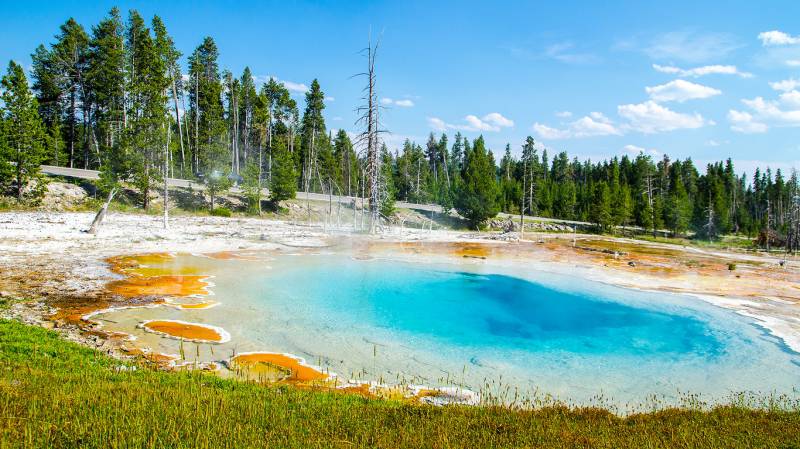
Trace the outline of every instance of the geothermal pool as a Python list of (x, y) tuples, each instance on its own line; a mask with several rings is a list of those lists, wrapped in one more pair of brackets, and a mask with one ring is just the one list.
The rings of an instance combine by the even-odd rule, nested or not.
[(163, 263), (181, 272), (189, 265), (212, 276), (211, 298), (220, 304), (210, 309), (178, 309), (167, 307), (121, 310), (102, 315), (105, 328), (134, 334), (140, 342), (162, 352), (177, 353), (179, 342), (135, 328), (145, 320), (180, 320), (217, 326), (230, 333), (230, 341), (219, 345), (185, 349), (188, 359), (218, 360), (246, 351), (268, 351), (294, 354), (337, 374), (341, 378), (441, 386), (459, 384), (476, 391), (491, 392), (512, 401), (515, 397), (542, 398), (547, 395), (576, 404), (603, 403), (615, 405), (641, 405), (654, 396), (667, 403), (678, 403), (685, 393), (698, 393), (709, 401), (725, 401), (734, 392), (789, 393), (800, 383), (800, 357), (750, 319), (692, 297), (624, 289), (567, 275), (482, 263), (426, 263), (384, 259), (360, 260), (343, 254), (257, 256), (256, 260), (219, 260), (185, 255)]

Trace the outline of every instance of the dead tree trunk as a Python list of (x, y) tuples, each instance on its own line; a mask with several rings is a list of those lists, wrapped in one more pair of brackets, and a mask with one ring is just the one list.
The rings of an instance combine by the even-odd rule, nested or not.
[(378, 109), (376, 86), (375, 61), (378, 43), (373, 47), (370, 40), (368, 47), (364, 50), (368, 61), (367, 71), (360, 75), (367, 76), (367, 85), (365, 89), (364, 105), (358, 109), (362, 114), (358, 121), (365, 129), (359, 137), (360, 143), (366, 147), (366, 173), (369, 184), (370, 233), (375, 233), (379, 224), (381, 196), (381, 175), (379, 149), (379, 134), (383, 131), (379, 130)]
[(178, 95), (175, 78), (171, 68), (170, 73), (172, 80), (172, 93), (175, 111), (176, 120), (178, 127), (180, 144), (181, 156), (181, 175), (184, 176), (185, 154), (183, 136), (183, 129), (182, 125), (179, 110), (178, 99)]
[(88, 230), (85, 232), (92, 234), (96, 234), (107, 212), (108, 208), (110, 204), (117, 192), (117, 188), (115, 187), (110, 190), (110, 191), (106, 201), (96, 215)]
[(170, 152), (169, 151), (171, 136), (169, 124), (167, 122), (166, 129), (166, 139), (164, 153), (163, 176), (163, 191), (164, 189), (163, 198), (163, 225), (164, 229), (169, 229), (169, 218), (168, 214), (169, 204), (169, 199), (168, 184)]

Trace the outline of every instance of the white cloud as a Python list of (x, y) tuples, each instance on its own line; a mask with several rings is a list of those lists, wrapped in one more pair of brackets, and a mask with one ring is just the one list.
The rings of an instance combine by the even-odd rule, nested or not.
[(309, 87), (305, 84), (301, 83), (296, 83), (291, 81), (281, 80), (277, 76), (271, 75), (254, 75), (253, 78), (254, 83), (259, 84), (267, 83), (271, 79), (281, 84), (283, 84), (286, 89), (292, 92), (301, 93), (305, 93), (309, 91)]
[(603, 117), (599, 120), (598, 117), (584, 117), (572, 123), (571, 127), (574, 133), (575, 137), (584, 137), (610, 135), (621, 135), (621, 133), (613, 124), (600, 114)]
[(800, 36), (792, 36), (779, 30), (773, 30), (771, 31), (763, 32), (758, 35), (758, 39), (761, 40), (763, 46), (770, 46), (793, 45), (800, 44)]
[(750, 113), (734, 110), (729, 110), (727, 117), (731, 124), (731, 130), (742, 133), (749, 134), (766, 132), (768, 128), (766, 124), (755, 121), (754, 117)]
[(414, 105), (413, 101), (409, 99), (394, 100), (391, 98), (385, 97), (380, 100), (381, 104), (386, 105), (394, 105), (402, 107), (413, 107)]
[(555, 113), (556, 116), (560, 118), (570, 118), (572, 117), (572, 113), (569, 111), (559, 111)]
[(532, 124), (532, 130), (537, 134), (544, 139), (552, 140), (556, 140), (565, 139), (572, 137), (572, 136), (569, 130), (564, 130), (553, 128), (543, 124), (537, 123)]
[(301, 93), (305, 93), (309, 91), (309, 87), (306, 84), (293, 82), (284, 80), (277, 80), (281, 82), (289, 91)]
[[(792, 171), (793, 169), (800, 168), (800, 160), (779, 161), (734, 159), (733, 162), (735, 169), (737, 173), (745, 173), (749, 175), (753, 174), (758, 167), (762, 172), (767, 168), (771, 168), (774, 173), (777, 169), (781, 169), (784, 176), (788, 176)], [(714, 161), (695, 160), (697, 167), (716, 162)]]
[(778, 101), (769, 101), (765, 100), (761, 97), (757, 97), (751, 100), (744, 99), (742, 102), (754, 111), (756, 116), (763, 122), (770, 122), (780, 126), (788, 126), (793, 127), (800, 126), (800, 109), (785, 110), (781, 108)]
[(730, 142), (726, 140), (721, 142), (714, 139), (708, 139), (710, 140), (706, 141), (705, 145), (711, 147), (716, 147), (721, 146), (721, 145), (730, 143)]
[(689, 114), (679, 113), (671, 110), (651, 100), (643, 103), (622, 105), (618, 106), (618, 114), (629, 121), (624, 128), (648, 134), (653, 133), (683, 129), (693, 129), (715, 124), (714, 122), (703, 118), (699, 113)]
[(781, 102), (792, 108), (800, 109), (800, 92), (796, 90), (791, 90), (780, 95)]
[(324, 99), (324, 101), (331, 102), (335, 101), (335, 97), (330, 96), (326, 96)]
[(739, 71), (737, 67), (732, 65), (709, 65), (697, 67), (689, 69), (684, 69), (674, 66), (664, 66), (656, 64), (652, 64), (654, 69), (662, 73), (674, 74), (683, 77), (691, 77), (695, 78), (707, 75), (716, 74), (738, 75), (743, 78), (749, 78), (753, 77), (753, 74)]
[(444, 131), (448, 129), (467, 131), (476, 131), (498, 132), (503, 128), (512, 127), (515, 122), (503, 116), (500, 113), (494, 112), (486, 115), (480, 118), (472, 114), (463, 117), (467, 124), (463, 125), (447, 123), (440, 119), (435, 117), (429, 117), (428, 122), (430, 127), (439, 131)]
[(649, 149), (630, 144), (623, 146), (624, 152), (637, 157), (640, 153), (651, 156), (656, 157), (661, 155), (661, 152), (653, 148)]
[(787, 60), (785, 64), (791, 67), (800, 67), (800, 60)]
[(476, 116), (471, 114), (464, 117), (469, 126), (462, 128), (466, 130), (485, 131), (499, 131), (499, 127), (496, 126), (482, 120)]
[(656, 60), (677, 60), (692, 63), (698, 63), (724, 57), (741, 46), (733, 35), (722, 33), (704, 33), (692, 31), (673, 31), (656, 36), (644, 50), (647, 55)]
[(537, 122), (532, 127), (533, 131), (537, 133), (542, 138), (550, 140), (556, 140), (572, 138), (581, 138), (598, 136), (617, 135), (623, 134), (606, 116), (599, 112), (592, 112), (589, 116), (585, 116), (577, 120), (570, 123), (567, 128), (561, 129), (553, 128)]
[(497, 112), (493, 112), (484, 116), (483, 119), (485, 121), (493, 124), (499, 127), (513, 127), (515, 122), (503, 116)]
[(443, 132), (447, 130), (448, 128), (447, 124), (442, 120), (440, 118), (434, 117), (428, 117), (427, 120), (430, 127), (435, 130)]
[(428, 137), (427, 135), (417, 136), (419, 135), (399, 134), (389, 132), (382, 135), (381, 139), (383, 143), (385, 143), (389, 149), (395, 151), (399, 151), (403, 146), (406, 140), (414, 142), (424, 142)]
[(772, 89), (779, 91), (784, 91), (784, 92), (793, 90), (800, 87), (800, 81), (793, 78), (776, 82), (770, 82), (769, 84)]
[(721, 94), (720, 90), (681, 79), (677, 79), (662, 85), (644, 88), (652, 100), (659, 102), (666, 102), (673, 101), (682, 102), (693, 99), (702, 99)]
[(596, 55), (589, 53), (574, 51), (574, 44), (570, 42), (564, 42), (551, 45), (545, 49), (545, 56), (567, 64), (591, 64), (599, 61), (599, 59)]

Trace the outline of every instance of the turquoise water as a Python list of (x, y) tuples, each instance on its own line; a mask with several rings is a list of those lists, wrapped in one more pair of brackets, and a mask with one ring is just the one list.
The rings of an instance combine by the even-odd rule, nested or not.
[(297, 306), (297, 312), (340, 326), (371, 326), (408, 334), (421, 335), (445, 344), (474, 348), (526, 350), (533, 353), (557, 350), (574, 353), (601, 354), (692, 354), (715, 358), (722, 349), (722, 344), (707, 323), (685, 311), (659, 309), (652, 305), (615, 302), (613, 297), (598, 296), (580, 292), (568, 292), (507, 275), (473, 273), (394, 264), (385, 262), (337, 261), (337, 263), (314, 263), (298, 269), (289, 269), (257, 281), (254, 288), (269, 291), (264, 299), (266, 305), (280, 297)]
[[(793, 389), (800, 385), (800, 358), (750, 319), (692, 297), (623, 289), (569, 275), (484, 263), (473, 264), (415, 263), (390, 260), (356, 260), (344, 254), (280, 256), (268, 261), (220, 261), (198, 258), (187, 261), (214, 275), (214, 299), (222, 304), (209, 310), (137, 309), (115, 312), (112, 326), (129, 333), (141, 319), (167, 318), (221, 325), (233, 338), (207, 356), (217, 358), (244, 351), (272, 351), (293, 353), (336, 373), (342, 378), (439, 386), (457, 384), (479, 391), (539, 398), (546, 394), (572, 403), (589, 404), (602, 397), (605, 405), (636, 406), (655, 396), (667, 403), (678, 403), (684, 393), (696, 393), (710, 401), (725, 401), (735, 392), (796, 395)], [(140, 339), (168, 352), (178, 353), (176, 342), (133, 330)]]

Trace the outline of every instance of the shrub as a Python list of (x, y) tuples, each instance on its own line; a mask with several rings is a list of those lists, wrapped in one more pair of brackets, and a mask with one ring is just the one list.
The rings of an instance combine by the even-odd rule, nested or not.
[(736, 264), (734, 263), (728, 263), (728, 269), (729, 271), (733, 271), (736, 270)]
[(212, 209), (211, 214), (212, 216), (225, 217), (229, 217), (233, 216), (231, 210), (225, 207), (219, 207)]

